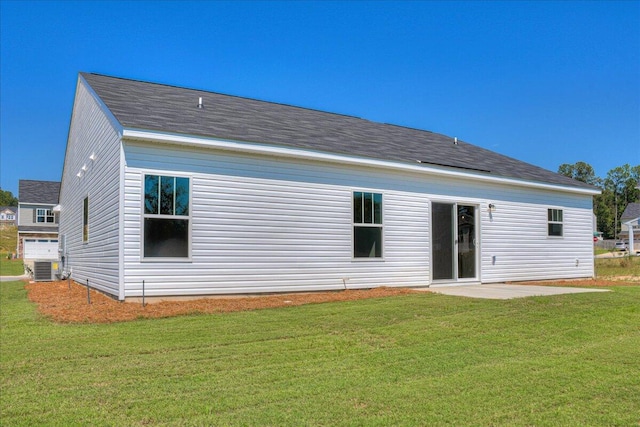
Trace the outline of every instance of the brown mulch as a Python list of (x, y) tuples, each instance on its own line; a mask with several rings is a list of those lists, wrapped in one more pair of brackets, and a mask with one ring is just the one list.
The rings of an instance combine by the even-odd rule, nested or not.
[(37, 304), (39, 312), (57, 322), (66, 323), (111, 323), (146, 318), (158, 318), (197, 313), (221, 313), (252, 310), (339, 301), (346, 301), (404, 295), (418, 292), (410, 289), (381, 287), (365, 290), (348, 290), (324, 292), (284, 294), (244, 297), (218, 297), (197, 299), (185, 301), (166, 301), (147, 303), (144, 307), (138, 302), (120, 302), (94, 290), (90, 291), (91, 304), (88, 304), (86, 288), (72, 281), (70, 286), (65, 280), (56, 282), (48, 282), (30, 283), (25, 286), (28, 292), (28, 299)]
[[(347, 301), (371, 298), (379, 298), (421, 292), (405, 288), (396, 288), (382, 287), (365, 290), (349, 290), (322, 292), (283, 294), (261, 296), (225, 297), (216, 297), (179, 301), (165, 301), (148, 303), (143, 307), (140, 302), (120, 302), (94, 290), (90, 290), (92, 304), (88, 304), (86, 288), (74, 282), (69, 286), (67, 281), (27, 283), (28, 299), (37, 304), (39, 312), (55, 321), (63, 323), (109, 323), (133, 320), (143, 318), (158, 318), (197, 313), (221, 313), (252, 310), (339, 301)], [(517, 282), (523, 285), (536, 285), (582, 287), (638, 286), (639, 282), (635, 280), (597, 279), (593, 280), (544, 281), (540, 282)]]

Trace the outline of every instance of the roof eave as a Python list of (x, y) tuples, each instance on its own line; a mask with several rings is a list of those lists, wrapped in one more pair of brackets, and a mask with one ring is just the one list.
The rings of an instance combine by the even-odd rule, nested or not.
[(213, 148), (225, 151), (302, 159), (335, 163), (392, 169), (430, 175), (447, 176), (454, 178), (471, 179), (484, 182), (548, 190), (561, 191), (586, 195), (596, 195), (602, 192), (598, 189), (594, 189), (583, 187), (566, 186), (555, 184), (504, 177), (493, 176), (476, 172), (456, 170), (446, 167), (433, 166), (416, 161), (416, 165), (412, 164), (322, 152), (250, 142), (227, 140), (217, 138), (170, 133), (150, 130), (122, 127), (122, 140), (135, 140), (187, 146)]

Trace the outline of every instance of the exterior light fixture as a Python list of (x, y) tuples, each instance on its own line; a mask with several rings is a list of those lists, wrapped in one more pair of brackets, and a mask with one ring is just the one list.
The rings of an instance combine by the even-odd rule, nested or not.
[(488, 211), (491, 213), (495, 212), (496, 208), (495, 204), (491, 203), (489, 203), (488, 207)]

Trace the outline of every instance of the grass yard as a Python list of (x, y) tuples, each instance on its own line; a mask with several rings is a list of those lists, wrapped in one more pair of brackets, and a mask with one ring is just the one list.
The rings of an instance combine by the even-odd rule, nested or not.
[(638, 425), (640, 418), (640, 286), (612, 288), (612, 292), (579, 294), (509, 300), (478, 300), (425, 293), (404, 296), (233, 313), (189, 316), (108, 324), (57, 324), (41, 317), (27, 299), (23, 282), (2, 283), (0, 307), (1, 373), (0, 415), (3, 425), (481, 425)]
[(24, 267), (23, 263), (21, 259), (13, 259), (11, 260), (7, 259), (6, 255), (0, 257), (0, 276), (19, 276), (24, 274)]
[(0, 229), (0, 276), (18, 276), (24, 274), (24, 268), (22, 260), (8, 260), (8, 254), (15, 254), (17, 243), (17, 227), (13, 226), (8, 226)]
[(636, 256), (623, 256), (625, 257), (595, 259), (596, 277), (633, 277), (640, 278), (640, 257)]

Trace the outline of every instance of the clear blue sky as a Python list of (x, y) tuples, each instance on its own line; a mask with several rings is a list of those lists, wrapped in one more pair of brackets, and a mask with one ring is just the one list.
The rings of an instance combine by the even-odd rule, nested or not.
[(77, 76), (82, 71), (195, 88), (324, 110), (443, 133), (554, 171), (560, 164), (587, 161), (601, 177), (616, 165), (640, 163), (640, 1), (610, 2), (251, 2), (70, 2), (0, 1), (1, 59), (0, 186), (17, 194), (19, 179), (60, 180)]

